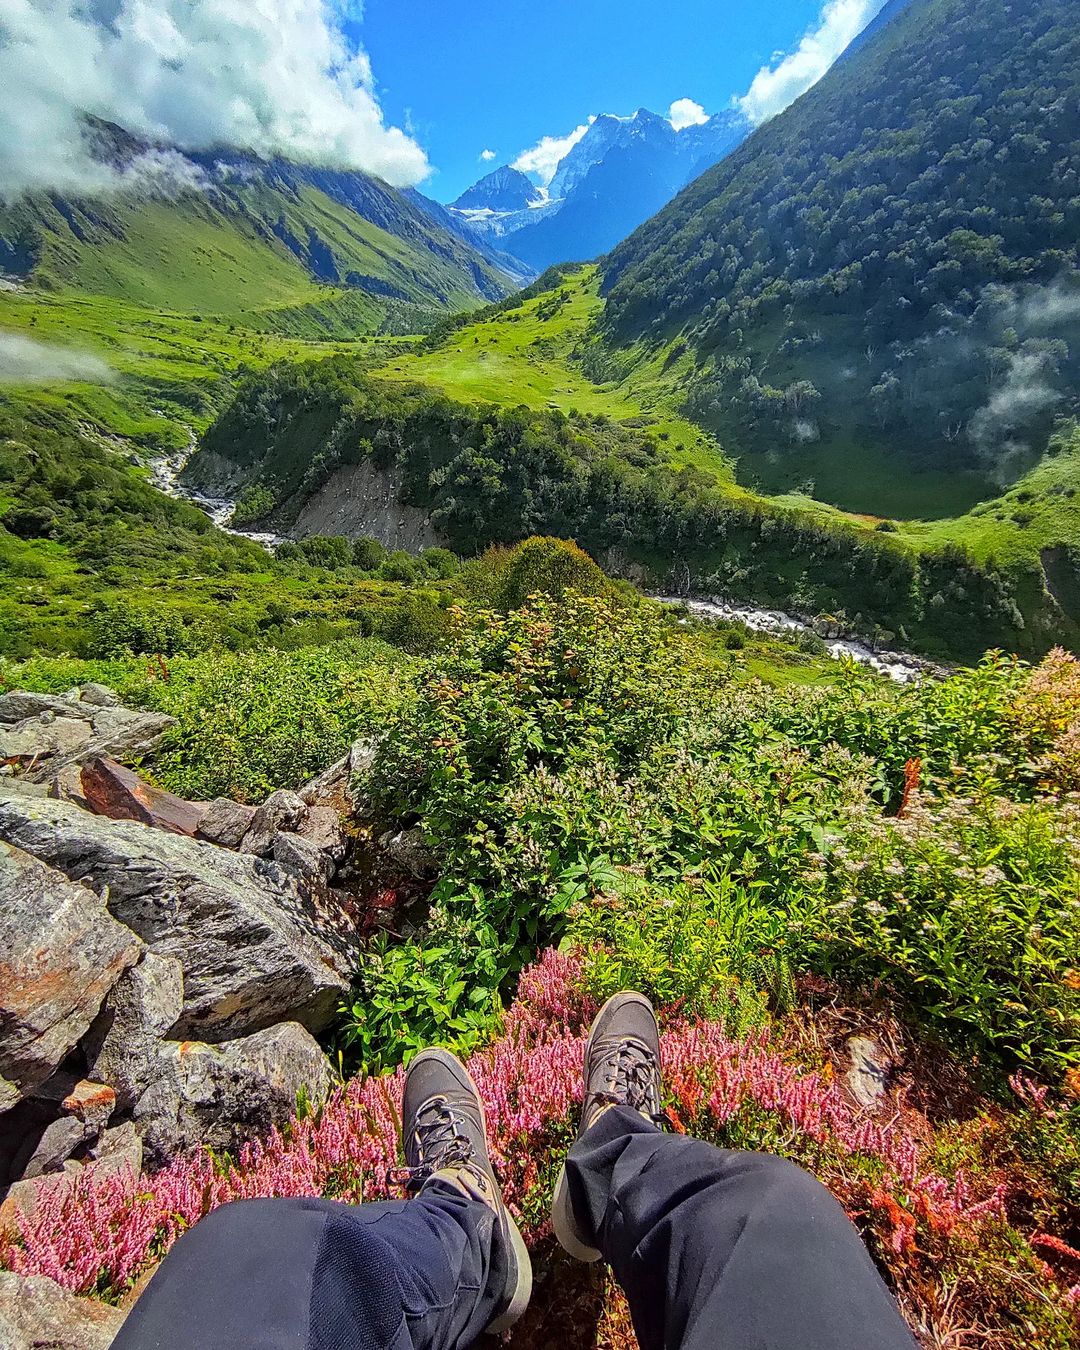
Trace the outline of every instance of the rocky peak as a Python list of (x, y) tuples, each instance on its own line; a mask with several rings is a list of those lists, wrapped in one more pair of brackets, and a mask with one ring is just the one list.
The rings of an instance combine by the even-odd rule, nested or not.
[(455, 209), (464, 211), (487, 210), (502, 212), (524, 210), (534, 203), (542, 201), (543, 195), (524, 173), (508, 165), (504, 165), (485, 176), (465, 192), (452, 204)]

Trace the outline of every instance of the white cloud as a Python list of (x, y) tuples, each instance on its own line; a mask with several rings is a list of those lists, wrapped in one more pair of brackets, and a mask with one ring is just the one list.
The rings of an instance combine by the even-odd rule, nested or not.
[(560, 162), (586, 133), (597, 118), (593, 115), (564, 137), (544, 136), (534, 147), (521, 153), (513, 162), (513, 167), (523, 172), (535, 174), (545, 187), (550, 183)]
[(105, 384), (113, 379), (113, 372), (107, 364), (92, 354), (40, 343), (13, 333), (0, 333), (0, 384), (33, 384), (75, 380)]
[(674, 101), (670, 106), (668, 118), (673, 128), (677, 131), (690, 126), (700, 125), (709, 120), (709, 116), (701, 105), (688, 98), (684, 98)]
[(757, 124), (779, 113), (821, 78), (849, 44), (881, 9), (886, 0), (826, 0), (815, 26), (804, 36), (797, 49), (759, 70), (746, 94), (735, 101), (752, 123)]
[(80, 116), (84, 111), (117, 122), (133, 132), (191, 149), (225, 145), (368, 170), (399, 186), (419, 182), (429, 171), (424, 151), (403, 130), (384, 124), (366, 54), (349, 50), (341, 31), (341, 0), (65, 0), (0, 0), (0, 194), (12, 196), (29, 189), (92, 190), (116, 185), (111, 171), (88, 156)]
[(493, 161), (496, 157), (496, 152), (491, 149), (484, 149), (479, 156), (482, 161), (487, 162)]

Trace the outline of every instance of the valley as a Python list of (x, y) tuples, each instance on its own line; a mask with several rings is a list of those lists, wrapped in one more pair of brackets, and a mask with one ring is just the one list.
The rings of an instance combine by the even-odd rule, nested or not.
[[(329, 5), (204, 6), (121, 0), (107, 23), (92, 5), (61, 17), (93, 38), (86, 107), (51, 73), (11, 139), (0, 78), (0, 170), (22, 177), (0, 196), (0, 932), (15, 977), (0, 999), (0, 1344), (101, 1350), (155, 1298), (149, 1276), (189, 1229), (235, 1199), (373, 1201), (401, 1194), (409, 1063), (429, 1046), (461, 1056), (483, 1099), (495, 1167), (537, 1275), (532, 1305), (507, 1336), (511, 1350), (640, 1350), (627, 1300), (611, 1270), (570, 1260), (548, 1222), (559, 1168), (575, 1132), (589, 1021), (617, 990), (639, 989), (656, 1007), (664, 1072), (648, 1120), (723, 1148), (779, 1155), (814, 1174), (841, 1205), (921, 1350), (1072, 1350), (1080, 1307), (1080, 44), (1074, 0), (828, 0), (801, 37), (790, 14), (701, 5), (675, 70), (664, 46), (684, 16), (641, 4), (615, 40), (569, 9), (557, 74), (500, 28), (432, 9), (426, 26)], [(49, 74), (53, 36), (23, 27), (21, 46)], [(19, 87), (0, 19), (0, 74)]]

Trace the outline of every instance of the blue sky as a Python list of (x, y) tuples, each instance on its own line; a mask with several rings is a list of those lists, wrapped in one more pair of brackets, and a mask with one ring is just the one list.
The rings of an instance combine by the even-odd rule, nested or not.
[(642, 105), (663, 116), (677, 103), (684, 122), (730, 107), (735, 99), (755, 124), (777, 113), (813, 83), (883, 4), (884, 0), (557, 0), (270, 0), (224, 4), (217, 0), (52, 0), (8, 6), (0, 39), (0, 200), (41, 188), (95, 193), (123, 185), (86, 148), (83, 114), (93, 113), (149, 138), (186, 149), (232, 146), (313, 163), (362, 169), (398, 186), (418, 185), (440, 200), (451, 200), (490, 167), (516, 161), (543, 184), (590, 116), (608, 112), (627, 115)]
[[(641, 105), (665, 114), (674, 101), (689, 98), (711, 113), (730, 105), (733, 95), (744, 95), (763, 66), (776, 67), (810, 33), (811, 48), (766, 90), (763, 111), (775, 111), (829, 56), (841, 36), (857, 31), (880, 7), (881, 0), (758, 0), (683, 0), (673, 5), (647, 0), (364, 0), (362, 21), (348, 29), (370, 57), (378, 100), (387, 123), (404, 128), (424, 149), (434, 170), (421, 189), (441, 200), (451, 200), (488, 169), (512, 160), (545, 136), (563, 137), (601, 111), (628, 114)], [(484, 150), (494, 150), (494, 159), (486, 164), (479, 158)]]

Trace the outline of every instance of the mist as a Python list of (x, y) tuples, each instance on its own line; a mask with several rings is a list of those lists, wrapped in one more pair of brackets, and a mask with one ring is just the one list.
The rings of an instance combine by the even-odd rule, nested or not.
[(107, 363), (91, 353), (41, 343), (13, 333), (0, 333), (0, 385), (19, 385), (74, 381), (97, 383), (109, 383), (115, 378), (115, 373)]

